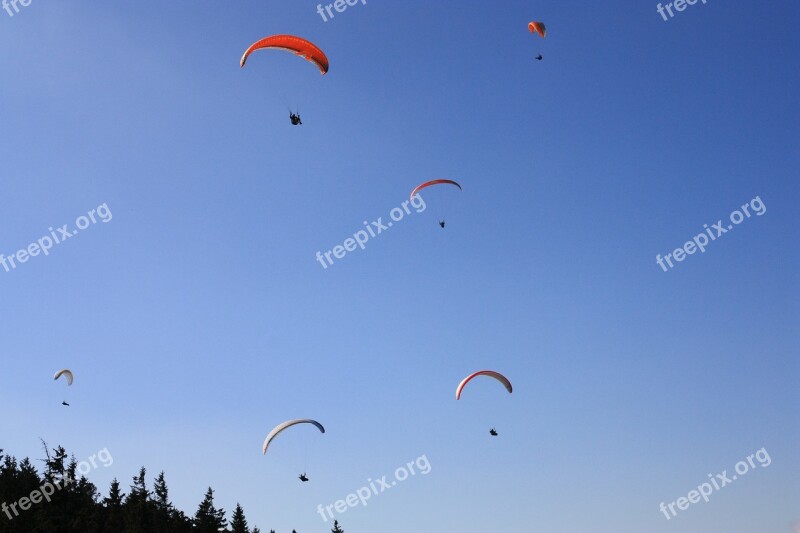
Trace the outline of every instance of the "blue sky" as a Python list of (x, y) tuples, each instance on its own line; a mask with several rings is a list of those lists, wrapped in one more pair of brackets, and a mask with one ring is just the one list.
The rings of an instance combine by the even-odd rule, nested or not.
[[(127, 486), (140, 465), (166, 474), (174, 503), (192, 515), (209, 484), (226, 511), (241, 502), (251, 524), (283, 531), (328, 531), (316, 510), (425, 453), (432, 468), (340, 516), (347, 532), (782, 532), (800, 517), (800, 391), (797, 223), (799, 145), (797, 3), (708, 0), (663, 21), (654, 2), (366, 2), (323, 22), (313, 2), (34, 2), (12, 17), (0, 10), (1, 252), (8, 256), (105, 202), (113, 216), (0, 277), (3, 306), (0, 445), (14, 455), (40, 457), (38, 438), (67, 447), (79, 460), (107, 447), (115, 463), (89, 475), (104, 494), (113, 476)], [(442, 176), (462, 183), (444, 231), (437, 224), (435, 198), (375, 239), (324, 270), (314, 258), (401, 204), (415, 184)], [(763, 447), (773, 460), (668, 521), (658, 510)], [(757, 196), (767, 210), (752, 217), (666, 273), (654, 262)], [(332, 65), (327, 76), (291, 54), (262, 51), (239, 70), (239, 56), (252, 41), (277, 32), (301, 35), (323, 47)], [(462, 377), (483, 367), (502, 371), (516, 387), (512, 396), (490, 381), (476, 382), (458, 404), (452, 394)], [(296, 417), (314, 417), (329, 429), (298, 428), (261, 457), (260, 443), (274, 424)], [(74, 369), (76, 383), (68, 392), (49, 378), (62, 366)], [(546, 40), (527, 33), (533, 18), (547, 22)], [(286, 116), (288, 107), (299, 107), (305, 125), (293, 129)], [(306, 467), (313, 482), (301, 485), (294, 477)]]

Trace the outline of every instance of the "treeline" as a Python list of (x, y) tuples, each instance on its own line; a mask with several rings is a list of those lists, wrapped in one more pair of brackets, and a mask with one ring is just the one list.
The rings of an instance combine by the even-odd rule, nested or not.
[[(168, 488), (163, 471), (156, 477), (151, 490), (147, 487), (145, 467), (134, 477), (126, 495), (116, 479), (112, 481), (107, 497), (102, 497), (97, 488), (82, 475), (76, 478), (77, 462), (74, 457), (70, 458), (62, 446), (51, 450), (44, 444), (44, 471), (41, 475), (28, 458), (19, 461), (0, 450), (0, 533), (261, 533), (258, 527), (250, 528), (242, 508), (238, 503), (228, 522), (224, 509), (216, 509), (214, 502), (214, 491), (209, 487), (202, 502), (191, 517), (173, 506), (169, 499)], [(343, 533), (342, 529), (335, 523), (332, 533)]]

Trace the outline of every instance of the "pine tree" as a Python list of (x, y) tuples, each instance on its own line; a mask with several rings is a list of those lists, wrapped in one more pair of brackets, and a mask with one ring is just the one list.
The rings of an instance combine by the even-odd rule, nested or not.
[(331, 533), (344, 533), (344, 530), (339, 526), (338, 521), (339, 520), (335, 520), (333, 530), (332, 528)]
[(104, 526), (104, 531), (122, 531), (124, 526), (123, 509), (123, 500), (125, 496), (121, 491), (119, 482), (115, 477), (111, 483), (108, 497), (102, 500), (104, 508), (104, 518), (103, 522)]
[(156, 479), (154, 486), (154, 501), (158, 510), (167, 511), (171, 510), (172, 506), (169, 501), (168, 494), (168, 490), (165, 479), (165, 473), (162, 471)]
[(103, 503), (106, 507), (111, 508), (121, 509), (123, 500), (125, 495), (120, 490), (120, 485), (118, 480), (114, 478), (111, 483), (108, 497), (103, 499)]
[(224, 516), (226, 512), (222, 509), (217, 510), (214, 506), (213, 497), (213, 489), (209, 487), (195, 515), (194, 524), (195, 531), (199, 533), (217, 533), (227, 527), (227, 522)]
[(139, 475), (133, 477), (133, 483), (130, 488), (130, 492), (124, 503), (125, 527), (122, 533), (137, 533), (152, 532), (153, 517), (154, 505), (150, 498), (150, 493), (146, 485), (146, 471), (145, 467), (141, 467)]
[(154, 510), (153, 531), (157, 533), (169, 533), (171, 530), (170, 525), (171, 525), (174, 509), (169, 500), (169, 494), (163, 470), (158, 476), (154, 484), (153, 499)]
[(242, 508), (238, 502), (232, 516), (231, 525), (231, 533), (250, 533), (244, 513)]
[(43, 440), (42, 442), (46, 458), (43, 460), (45, 464), (44, 480), (53, 487), (53, 495), (47, 505), (37, 507), (40, 516), (38, 522), (43, 531), (60, 531), (65, 529), (65, 521), (68, 527), (71, 516), (70, 503), (67, 493), (67, 489), (71, 481), (68, 477), (68, 469), (67, 464), (68, 456), (65, 449), (59, 446), (51, 451)]

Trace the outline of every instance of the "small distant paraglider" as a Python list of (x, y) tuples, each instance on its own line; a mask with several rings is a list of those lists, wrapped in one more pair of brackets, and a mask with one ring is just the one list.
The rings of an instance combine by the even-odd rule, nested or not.
[[(317, 421), (309, 419), (297, 419), (293, 420), (290, 420), (280, 424), (271, 430), (265, 439), (262, 448), (262, 453), (266, 455), (269, 446), (274, 439), (282, 432), (291, 427), (301, 424), (310, 424), (315, 426), (321, 433), (325, 433), (324, 427)], [(305, 482), (309, 481), (308, 475), (304, 472), (298, 476), (301, 482)]]
[[(411, 200), (412, 199), (423, 189), (436, 185), (442, 185), (446, 184), (456, 186), (459, 190), (463, 190), (460, 184), (455, 181), (448, 179), (435, 179), (423, 183), (413, 189), (410, 195)], [(443, 219), (439, 219), (438, 223), (441, 228), (445, 228), (446, 221)]]
[[(544, 23), (539, 21), (533, 21), (528, 24), (529, 31), (533, 34), (539, 34), (542, 38), (546, 37), (547, 31)], [(534, 58), (540, 62), (543, 58), (541, 53)]]
[[(503, 375), (495, 371), (487, 370), (482, 370), (469, 375), (460, 382), (456, 390), (456, 400), (460, 400), (461, 395), (465, 387), (469, 383), (475, 378), (480, 376), (484, 376), (492, 378), (500, 382), (506, 389), (510, 393), (512, 393), (513, 389), (510, 381)], [(491, 436), (495, 437), (499, 434), (493, 426), (489, 432)]]
[[(57, 371), (54, 375), (53, 379), (57, 380), (63, 376), (66, 381), (68, 386), (72, 386), (74, 379), (74, 375), (72, 371), (68, 369), (64, 369)], [(71, 405), (64, 400), (62, 402), (62, 406), (69, 406)]]

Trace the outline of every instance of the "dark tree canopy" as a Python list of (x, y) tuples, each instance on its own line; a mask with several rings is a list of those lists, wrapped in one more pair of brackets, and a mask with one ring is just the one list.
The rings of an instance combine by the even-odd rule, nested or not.
[(161, 471), (150, 487), (144, 466), (134, 477), (126, 493), (117, 478), (111, 482), (107, 495), (101, 495), (95, 486), (83, 476), (77, 476), (77, 460), (69, 456), (63, 447), (50, 448), (43, 442), (43, 472), (39, 472), (29, 459), (19, 460), (0, 451), (0, 533), (261, 533), (257, 527), (249, 528), (243, 509), (237, 503), (229, 526), (223, 509), (217, 509), (214, 503), (214, 490), (209, 487), (192, 518), (171, 504), (165, 473)]

